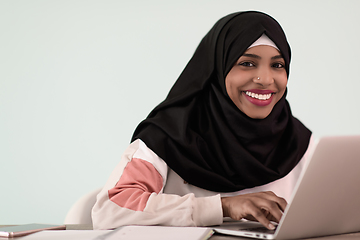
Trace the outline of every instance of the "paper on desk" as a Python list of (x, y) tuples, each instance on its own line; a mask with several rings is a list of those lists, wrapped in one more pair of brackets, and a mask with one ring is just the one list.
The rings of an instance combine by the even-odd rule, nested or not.
[(105, 234), (110, 232), (113, 230), (52, 230), (48, 231), (43, 231), (28, 235), (24, 237), (21, 237), (15, 239), (17, 240), (90, 240), (95, 238), (101, 235), (105, 235)]
[(205, 240), (211, 237), (213, 233), (213, 230), (209, 228), (193, 227), (179, 227), (157, 226), (125, 226), (117, 229), (112, 232), (97, 237), (93, 240), (120, 240), (124, 239), (129, 240), (140, 240), (144, 239), (149, 240), (201, 240)]

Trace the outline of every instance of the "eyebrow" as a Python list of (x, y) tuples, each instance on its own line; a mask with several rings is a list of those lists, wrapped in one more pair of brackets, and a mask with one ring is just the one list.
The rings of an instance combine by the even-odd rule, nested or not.
[[(242, 56), (255, 58), (257, 59), (261, 59), (261, 57), (255, 54), (245, 54), (247, 53), (243, 54)], [(276, 55), (276, 56), (271, 57), (272, 60), (276, 59), (280, 59), (284, 58), (280, 55)]]

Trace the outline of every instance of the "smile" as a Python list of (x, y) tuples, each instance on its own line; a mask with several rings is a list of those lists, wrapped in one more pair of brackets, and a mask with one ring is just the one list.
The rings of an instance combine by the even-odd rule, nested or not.
[(250, 97), (261, 100), (267, 100), (271, 98), (272, 94), (273, 93), (265, 94), (261, 94), (255, 93), (248, 91), (246, 91), (245, 94)]
[(243, 93), (246, 99), (251, 103), (255, 105), (260, 107), (264, 107), (272, 103), (272, 102), (275, 92), (271, 90), (270, 90), (250, 89), (249, 90), (243, 91)]

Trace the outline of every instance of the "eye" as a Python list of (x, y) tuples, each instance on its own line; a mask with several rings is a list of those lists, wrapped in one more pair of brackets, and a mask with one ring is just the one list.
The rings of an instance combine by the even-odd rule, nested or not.
[(245, 62), (240, 62), (238, 65), (246, 67), (253, 67), (256, 65), (254, 63), (247, 61), (243, 61)]
[(283, 63), (275, 63), (271, 66), (274, 68), (284, 68), (285, 67)]

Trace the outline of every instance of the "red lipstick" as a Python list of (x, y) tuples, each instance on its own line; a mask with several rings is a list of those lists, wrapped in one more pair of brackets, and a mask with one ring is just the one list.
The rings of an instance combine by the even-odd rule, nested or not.
[[(253, 104), (259, 106), (266, 106), (270, 104), (272, 102), (274, 91), (268, 90), (255, 89), (252, 89), (248, 90), (243, 92), (243, 93), (246, 99)], [(248, 96), (254, 94), (259, 95), (266, 95), (271, 94), (271, 95), (268, 99), (268, 96), (260, 96), (262, 97), (256, 96)]]

